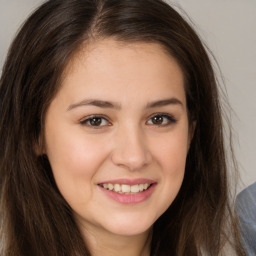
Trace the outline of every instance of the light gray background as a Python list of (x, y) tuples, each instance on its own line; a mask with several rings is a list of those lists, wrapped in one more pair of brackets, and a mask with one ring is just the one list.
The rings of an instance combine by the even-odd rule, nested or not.
[[(233, 115), (232, 121), (235, 132), (234, 141), (236, 155), (240, 166), (240, 170), (242, 181), (239, 186), (239, 190), (256, 181), (256, 109), (256, 10), (256, 0), (250, 0), (169, 0), (177, 5), (181, 6), (194, 22), (201, 37), (212, 50), (217, 59), (223, 74), (226, 85), (230, 103), (236, 115)], [(8, 47), (15, 34), (17, 29), (31, 11), (42, 2), (42, 0), (0, 0), (0, 69), (1, 71)]]

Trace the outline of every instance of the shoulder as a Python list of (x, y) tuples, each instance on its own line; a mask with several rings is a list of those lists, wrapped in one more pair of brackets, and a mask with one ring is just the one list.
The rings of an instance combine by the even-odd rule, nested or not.
[(256, 192), (256, 182), (254, 183), (243, 190), (238, 194), (238, 198), (241, 198), (242, 199), (246, 197), (247, 199), (247, 197), (252, 198), (254, 196), (255, 198)]
[(256, 181), (255, 183), (251, 185), (238, 194), (236, 202), (236, 207), (237, 213), (239, 220), (242, 238), (243, 244), (246, 251), (246, 255), (249, 256), (255, 256), (256, 254)]
[(238, 194), (236, 202), (236, 206), (238, 214), (239, 218), (240, 217), (244, 216), (246, 219), (255, 221), (256, 224), (256, 182), (251, 185)]

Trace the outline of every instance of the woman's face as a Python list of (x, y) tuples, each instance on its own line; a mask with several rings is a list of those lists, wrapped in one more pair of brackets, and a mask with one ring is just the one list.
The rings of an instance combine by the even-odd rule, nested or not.
[(183, 75), (181, 70), (176, 61), (166, 53), (160, 45), (147, 43), (135, 43), (127, 44), (108, 39), (96, 43), (92, 46), (86, 47), (77, 54), (66, 70), (62, 85), (58, 93), (51, 103), (46, 115), (45, 132), (45, 152), (49, 159), (55, 180), (60, 192), (73, 210), (77, 221), (81, 229), (96, 230), (121, 235), (135, 235), (148, 231), (152, 225), (164, 212), (174, 200), (182, 184), (184, 173), (186, 157), (190, 141), (188, 120)]

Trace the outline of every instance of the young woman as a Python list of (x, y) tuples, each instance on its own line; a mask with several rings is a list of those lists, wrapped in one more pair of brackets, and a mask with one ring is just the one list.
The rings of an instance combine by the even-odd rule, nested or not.
[(11, 47), (4, 67), (0, 84), (0, 133), (1, 235), (2, 255), (9, 256), (46, 255), (63, 256), (112, 255), (132, 256), (201, 255), (223, 255), (225, 245), (230, 244), (236, 255), (243, 255), (236, 223), (229, 200), (226, 158), (224, 148), (221, 110), (214, 73), (205, 49), (195, 32), (175, 10), (160, 0), (49, 0), (30, 16), (19, 32)]

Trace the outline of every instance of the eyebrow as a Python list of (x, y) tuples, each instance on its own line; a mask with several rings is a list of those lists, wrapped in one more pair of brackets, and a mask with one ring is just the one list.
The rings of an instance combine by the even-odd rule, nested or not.
[[(67, 111), (69, 111), (75, 108), (83, 106), (94, 106), (102, 108), (111, 108), (120, 110), (121, 109), (121, 105), (119, 103), (106, 101), (94, 99), (86, 99), (74, 104), (71, 104), (67, 109)], [(183, 103), (179, 100), (176, 98), (171, 98), (169, 99), (160, 100), (152, 102), (151, 102), (146, 105), (146, 109), (158, 107), (161, 107), (169, 105), (179, 105), (182, 107), (183, 107)]]
[(101, 100), (93, 99), (86, 99), (74, 104), (70, 105), (67, 109), (67, 111), (69, 111), (75, 108), (83, 106), (94, 106), (102, 108), (108, 108), (121, 109), (121, 108), (120, 104), (112, 102), (105, 101)]
[(179, 99), (175, 98), (169, 98), (171, 99), (166, 99), (152, 102), (147, 104), (146, 107), (147, 108), (152, 108), (165, 106), (170, 105), (181, 105), (179, 106), (183, 107), (183, 104)]

